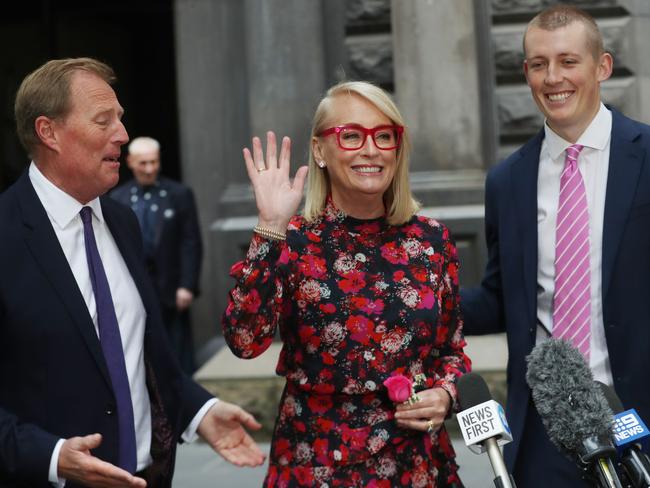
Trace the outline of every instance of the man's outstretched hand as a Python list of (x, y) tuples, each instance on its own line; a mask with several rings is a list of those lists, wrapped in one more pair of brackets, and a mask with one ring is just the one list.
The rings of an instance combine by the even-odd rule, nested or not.
[(102, 438), (101, 434), (94, 434), (83, 437), (75, 437), (65, 440), (59, 453), (58, 466), (58, 476), (67, 480), (72, 480), (93, 488), (145, 488), (148, 484), (142, 479), (134, 476), (122, 469), (93, 456), (90, 451), (96, 448), (101, 444)]
[(213, 450), (234, 465), (255, 467), (264, 463), (265, 455), (245, 429), (259, 430), (261, 426), (252, 415), (236, 405), (220, 400), (210, 408), (199, 424), (198, 433), (203, 439), (209, 443)]

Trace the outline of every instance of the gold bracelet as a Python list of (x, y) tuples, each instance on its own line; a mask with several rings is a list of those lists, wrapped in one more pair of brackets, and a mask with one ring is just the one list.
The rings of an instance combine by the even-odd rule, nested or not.
[(286, 240), (286, 234), (270, 229), (263, 227), (259, 225), (256, 225), (253, 230), (256, 233), (265, 238), (273, 240)]

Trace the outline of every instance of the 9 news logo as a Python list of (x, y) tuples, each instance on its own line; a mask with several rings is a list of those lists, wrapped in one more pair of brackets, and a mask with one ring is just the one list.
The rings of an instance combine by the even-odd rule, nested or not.
[(632, 409), (614, 416), (613, 430), (615, 443), (619, 446), (638, 439), (647, 436), (648, 432), (647, 428), (639, 418), (634, 409)]

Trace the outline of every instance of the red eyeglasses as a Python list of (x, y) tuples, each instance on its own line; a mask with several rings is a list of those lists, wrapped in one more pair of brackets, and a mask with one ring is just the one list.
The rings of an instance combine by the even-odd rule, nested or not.
[(358, 150), (362, 148), (367, 140), (367, 136), (371, 136), (376, 147), (381, 150), (391, 150), (399, 147), (404, 128), (403, 126), (395, 125), (384, 125), (375, 127), (371, 129), (355, 124), (349, 124), (326, 129), (319, 133), (318, 136), (327, 136), (336, 133), (338, 146), (344, 150)]

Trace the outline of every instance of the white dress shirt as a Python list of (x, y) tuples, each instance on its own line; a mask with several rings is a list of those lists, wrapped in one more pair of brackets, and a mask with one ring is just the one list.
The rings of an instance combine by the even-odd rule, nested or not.
[[(601, 103), (598, 113), (576, 143), (584, 146), (578, 158), (578, 166), (584, 180), (589, 214), (591, 287), (591, 313), (590, 366), (596, 380), (612, 385), (613, 381), (604, 330), (602, 304), (602, 251), (604, 211), (609, 163), (612, 120), (611, 112)], [(554, 323), (552, 319), (555, 270), (556, 219), (558, 207), (560, 188), (560, 176), (564, 168), (566, 149), (572, 144), (559, 136), (545, 123), (545, 135), (540, 152), (537, 188), (538, 250), (537, 294), (537, 343), (549, 337)]]
[[(144, 361), (144, 339), (146, 312), (137, 287), (103, 217), (100, 200), (97, 198), (83, 205), (49, 181), (32, 162), (29, 169), (29, 177), (38, 197), (45, 209), (85, 302), (99, 338), (96, 305), (86, 257), (83, 225), (79, 212), (83, 206), (91, 207), (93, 216), (92, 223), (98, 249), (107, 277), (120, 330), (133, 406), (138, 472), (152, 463), (150, 452), (152, 432), (151, 427), (151, 407), (147, 388)], [(201, 408), (183, 434), (183, 438), (188, 441), (195, 439), (198, 425), (207, 411), (217, 400), (213, 398)], [(62, 487), (65, 481), (58, 478), (57, 470), (59, 453), (64, 440), (60, 439), (52, 454), (48, 480)], [(86, 436), (94, 432), (78, 433)]]

